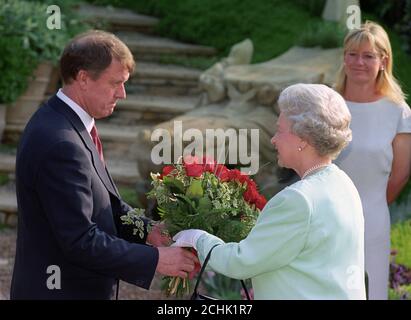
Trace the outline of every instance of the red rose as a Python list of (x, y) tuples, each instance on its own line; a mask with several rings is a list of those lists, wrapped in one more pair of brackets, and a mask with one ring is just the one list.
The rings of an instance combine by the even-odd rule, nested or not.
[(256, 188), (256, 185), (254, 181), (250, 179), (250, 177), (246, 174), (242, 174), (240, 171), (240, 175), (237, 179), (240, 183), (245, 184), (243, 183), (247, 183), (247, 186), (251, 185)]
[(230, 175), (230, 170), (223, 165), (221, 164), (217, 164), (215, 170), (216, 176), (219, 177), (220, 181), (225, 182), (225, 181), (229, 181)]
[(163, 167), (162, 172), (159, 177), (159, 179), (163, 179), (163, 177), (169, 175), (175, 168), (174, 166), (170, 165)]
[(243, 195), (244, 200), (251, 204), (255, 204), (260, 196), (256, 188), (252, 185), (248, 185), (246, 190)]
[(230, 169), (229, 176), (229, 180), (232, 181), (240, 181), (241, 176), (241, 172), (237, 169), (232, 169), (231, 171)]
[(173, 166), (169, 165), (164, 167), (163, 166), (162, 175), (164, 176), (168, 175), (176, 168)]
[[(189, 274), (189, 279), (191, 280), (200, 272), (201, 268), (201, 264), (196, 262), (193, 270)], [(198, 259), (198, 254), (196, 250), (193, 248), (189, 248), (189, 249)]]
[(198, 164), (186, 164), (185, 162), (184, 166), (186, 171), (187, 176), (192, 177), (199, 177), (203, 174), (204, 170), (204, 168), (202, 165)]
[(257, 200), (255, 204), (258, 209), (261, 210), (263, 209), (267, 202), (266, 198), (262, 195), (260, 195)]
[(214, 160), (214, 159), (210, 158), (212, 157), (205, 156), (204, 155), (203, 160), (204, 172), (207, 172), (214, 173), (216, 168), (216, 164)]

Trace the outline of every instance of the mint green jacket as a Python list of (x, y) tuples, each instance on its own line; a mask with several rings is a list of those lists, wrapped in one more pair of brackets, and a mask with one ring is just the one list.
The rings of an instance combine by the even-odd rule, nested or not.
[(247, 279), (251, 277), (255, 299), (365, 299), (364, 270), (364, 225), (361, 201), (357, 191), (349, 177), (335, 165), (331, 164), (325, 168), (286, 188), (274, 196), (263, 209), (254, 227), (246, 238), (238, 243), (225, 243), (219, 238), (209, 234), (201, 235), (196, 244), (198, 253), (202, 262), (212, 246), (218, 243), (223, 244), (214, 248), (208, 267), (219, 273), (235, 279)]

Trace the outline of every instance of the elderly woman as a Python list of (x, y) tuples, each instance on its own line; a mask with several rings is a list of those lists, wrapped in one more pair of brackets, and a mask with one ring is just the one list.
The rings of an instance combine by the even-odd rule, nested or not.
[(336, 89), (345, 98), (352, 117), (351, 127), (353, 134), (353, 140), (335, 161), (350, 176), (359, 192), (363, 207), (365, 223), (365, 265), (369, 278), (369, 296), (371, 300), (388, 298), (388, 288), (390, 253), (390, 216), (388, 204), (394, 201), (408, 181), (411, 168), (411, 112), (405, 101), (403, 92), (393, 75), (393, 62), (391, 46), (388, 36), (382, 27), (373, 22), (367, 21), (361, 28), (353, 30), (347, 34), (344, 43), (343, 63), (337, 78)]
[(351, 140), (351, 131), (349, 127), (351, 116), (343, 99), (338, 93), (324, 85), (308, 84), (297, 84), (287, 88), (281, 93), (278, 103), (281, 111), (278, 121), (276, 134), (272, 139), (272, 143), (278, 151), (278, 161), (280, 165), (295, 170), (301, 180), (286, 188), (274, 196), (266, 205), (260, 215), (255, 226), (246, 238), (239, 243), (225, 243), (220, 239), (202, 230), (193, 229), (180, 232), (173, 238), (178, 246), (191, 246), (196, 249), (202, 262), (213, 245), (220, 244), (213, 249), (208, 265), (216, 271), (229, 277), (240, 279), (252, 278), (255, 299), (365, 299), (364, 268), (364, 250), (363, 243), (364, 231), (362, 207), (358, 192), (349, 177), (331, 162)]

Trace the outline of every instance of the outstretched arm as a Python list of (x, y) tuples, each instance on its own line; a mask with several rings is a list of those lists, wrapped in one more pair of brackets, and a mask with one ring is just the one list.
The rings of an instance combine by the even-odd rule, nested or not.
[(177, 241), (177, 245), (195, 247), (199, 255), (202, 262), (213, 245), (220, 244), (213, 251), (209, 264), (212, 269), (231, 278), (244, 279), (253, 277), (257, 275), (286, 265), (296, 257), (304, 247), (308, 233), (311, 210), (304, 196), (296, 191), (288, 189), (281, 192), (271, 201), (266, 205), (255, 226), (247, 237), (239, 243), (225, 243), (220, 239), (204, 231), (193, 229), (180, 232), (173, 239)]

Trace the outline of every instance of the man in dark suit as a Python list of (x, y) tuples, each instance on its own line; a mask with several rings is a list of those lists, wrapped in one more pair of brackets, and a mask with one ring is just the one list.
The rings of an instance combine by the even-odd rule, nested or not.
[[(122, 201), (115, 185), (105, 166), (101, 143), (93, 120), (110, 116), (118, 99), (126, 98), (124, 85), (134, 67), (134, 59), (128, 48), (114, 35), (100, 31), (92, 31), (74, 38), (65, 48), (60, 61), (60, 69), (64, 85), (62, 89), (42, 106), (33, 116), (26, 127), (20, 141), (16, 163), (16, 182), (19, 216), (16, 255), (11, 290), (11, 299), (110, 299), (117, 279), (148, 289), (156, 271), (165, 275), (185, 277), (192, 270), (197, 259), (192, 253), (178, 247), (161, 247), (165, 242), (158, 228), (149, 233), (146, 219), (143, 239), (133, 234), (133, 227), (121, 224), (120, 217), (132, 208)], [(50, 281), (51, 276), (57, 277)]]

